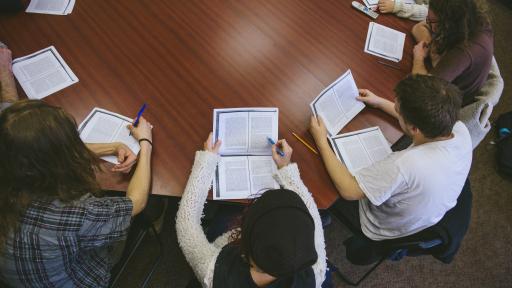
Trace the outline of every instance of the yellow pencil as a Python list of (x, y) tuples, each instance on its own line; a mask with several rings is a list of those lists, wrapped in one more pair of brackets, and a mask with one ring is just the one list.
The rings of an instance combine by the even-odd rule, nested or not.
[(318, 155), (320, 154), (309, 144), (295, 133), (293, 132), (292, 131), (293, 136), (302, 143), (310, 150), (314, 153)]

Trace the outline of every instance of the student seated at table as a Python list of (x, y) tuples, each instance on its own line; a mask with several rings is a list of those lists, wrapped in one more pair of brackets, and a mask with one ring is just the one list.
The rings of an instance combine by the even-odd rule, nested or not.
[(395, 103), (380, 97), (365, 89), (361, 89), (359, 99), (368, 105), (380, 109), (397, 118), (404, 133), (412, 138), (413, 144), (405, 150), (392, 153), (382, 160), (351, 174), (343, 163), (338, 160), (328, 144), (326, 128), (321, 118), (312, 117), (310, 130), (315, 140), (327, 170), (342, 199), (335, 203), (353, 230), (361, 232), (372, 240), (383, 240), (403, 237), (420, 231), (437, 223), (450, 208), (454, 207), (468, 175), (472, 159), (472, 144), (468, 130), (457, 118), (460, 105), (460, 92), (458, 88), (444, 80), (434, 76), (414, 75), (403, 80), (395, 87), (396, 99)]
[(428, 10), (428, 0), (415, 0), (414, 3), (407, 3), (403, 0), (379, 0), (378, 4), (378, 8), (379, 12), (384, 13), (393, 13), (400, 17), (410, 19), (416, 21), (422, 21), (426, 18)]
[[(186, 258), (202, 286), (230, 288), (247, 287), (321, 287), (326, 271), (326, 256), (322, 224), (316, 205), (311, 195), (301, 180), (297, 165), (290, 163), (292, 148), (282, 139), (273, 146), (273, 158), (279, 170), (274, 176), (282, 188), (266, 191), (254, 202), (249, 206), (243, 215), (240, 226), (218, 237), (213, 243), (209, 242), (201, 226), (201, 217), (205, 203), (220, 156), (218, 154), (220, 142), (213, 144), (210, 136), (204, 144), (204, 151), (196, 152), (195, 161), (177, 213), (176, 228), (179, 243)], [(280, 146), (284, 153), (283, 158), (276, 153), (276, 145)]]
[(12, 70), (12, 54), (6, 45), (0, 42), (0, 112), (7, 107), (18, 100), (18, 96), (15, 82)]
[[(128, 147), (120, 143), (102, 144), (84, 144), (79, 137), (76, 124), (72, 117), (60, 108), (51, 106), (39, 100), (22, 100), (5, 109), (0, 115), (0, 198), (0, 282), (13, 287), (106, 287), (109, 282), (111, 266), (116, 262), (112, 255), (113, 249), (126, 237), (132, 217), (142, 211), (146, 203), (150, 185), (151, 125), (142, 118), (136, 128), (130, 127), (133, 136), (139, 140), (141, 148), (138, 161)], [(113, 167), (113, 171), (128, 172), (138, 162), (125, 197), (98, 197), (101, 191), (94, 174), (99, 167), (99, 156), (117, 155), (120, 164)]]
[[(426, 20), (415, 25), (412, 30), (413, 35), (418, 43), (414, 48), (413, 65), (412, 74), (430, 74), (438, 76), (458, 86), (463, 91), (463, 107), (475, 101), (475, 95), (483, 85), (487, 78), (491, 66), (494, 46), (493, 33), (484, 2), (477, 0), (431, 0)], [(425, 59), (430, 60), (432, 68), (427, 68)]]

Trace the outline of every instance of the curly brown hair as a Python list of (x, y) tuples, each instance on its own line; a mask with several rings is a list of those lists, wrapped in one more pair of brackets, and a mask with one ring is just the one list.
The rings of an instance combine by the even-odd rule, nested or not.
[(0, 162), (0, 249), (4, 244), (8, 235), (18, 227), (20, 219), (31, 202), (35, 200), (54, 200), (58, 199), (66, 203), (76, 200), (88, 192), (98, 196), (100, 190), (95, 175), (95, 170), (99, 169), (99, 161), (96, 155), (90, 151), (80, 139), (74, 119), (62, 109), (48, 105), (39, 100), (26, 100), (15, 103), (0, 114), (0, 154), (2, 158)]
[(471, 40), (478, 32), (486, 27), (490, 27), (490, 20), (487, 11), (487, 3), (481, 0), (430, 0), (429, 5), (429, 9), (435, 14), (436, 18), (437, 31), (433, 37), (434, 46), (436, 50), (436, 53), (440, 55), (452, 49), (457, 45), (462, 44), (467, 45), (469, 40)]

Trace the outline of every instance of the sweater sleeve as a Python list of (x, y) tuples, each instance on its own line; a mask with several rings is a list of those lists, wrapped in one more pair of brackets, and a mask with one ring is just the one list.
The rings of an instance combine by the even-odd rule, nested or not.
[(198, 151), (196, 153), (194, 165), (181, 200), (179, 209), (177, 213), (176, 226), (177, 238), (184, 255), (192, 268), (196, 276), (200, 281), (204, 287), (210, 287), (213, 274), (212, 268), (221, 249), (208, 241), (201, 226), (201, 219), (204, 206), (216, 167), (220, 157), (210, 152)]
[(315, 202), (311, 194), (300, 178), (300, 175), (297, 164), (293, 163), (278, 170), (277, 174), (274, 177), (279, 184), (285, 188), (295, 192), (300, 196), (308, 209), (314, 221), (315, 229), (315, 246), (318, 257), (317, 261), (312, 267), (315, 274), (316, 287), (320, 288), (325, 279), (326, 267), (326, 256), (324, 234), (320, 216)]
[(416, 4), (404, 3), (404, 0), (395, 0), (393, 12), (398, 16), (404, 18), (408, 18), (415, 21), (422, 21), (426, 19), (428, 12), (428, 1), (422, 0), (415, 0)]

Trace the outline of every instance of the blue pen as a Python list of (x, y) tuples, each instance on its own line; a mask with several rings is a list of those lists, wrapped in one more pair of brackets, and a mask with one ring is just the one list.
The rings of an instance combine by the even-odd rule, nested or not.
[[(286, 156), (285, 155), (283, 151), (276, 147), (276, 152), (282, 157)], [(276, 144), (274, 140), (273, 140), (269, 137), (267, 137), (268, 142), (272, 145), (275, 145)]]
[[(141, 107), (138, 113), (137, 114), (135, 121), (133, 122), (133, 126), (136, 127), (137, 127), (137, 126), (139, 122), (139, 120), (146, 107), (146, 103), (144, 103)], [(131, 132), (129, 134), (131, 137)]]

